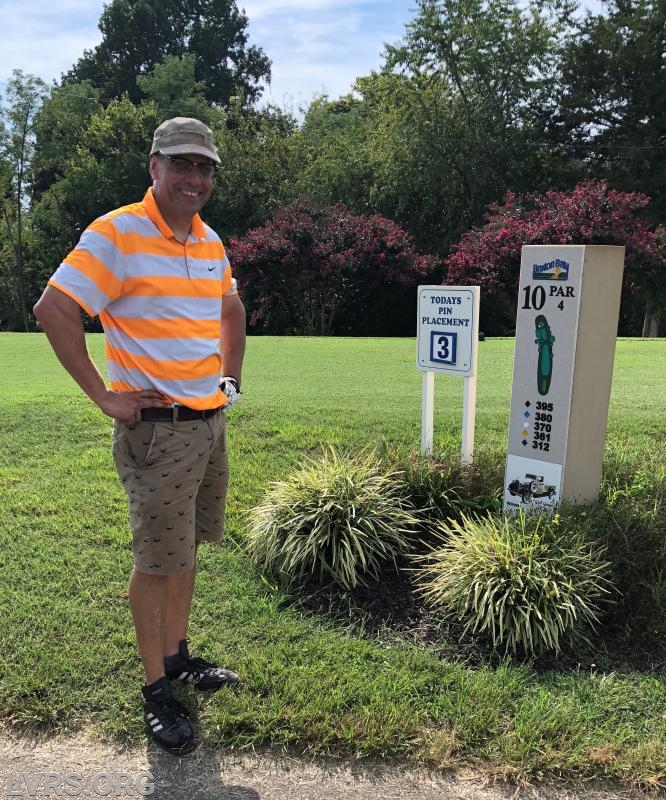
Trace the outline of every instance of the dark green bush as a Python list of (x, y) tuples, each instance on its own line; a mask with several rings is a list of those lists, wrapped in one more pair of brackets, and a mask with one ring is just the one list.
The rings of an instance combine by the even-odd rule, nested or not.
[(570, 509), (562, 515), (568, 527), (581, 531), (589, 538), (600, 543), (605, 548), (619, 594), (618, 602), (608, 615), (608, 627), (631, 646), (651, 647), (656, 644), (663, 647), (666, 640), (666, 466), (657, 454), (636, 460), (630, 450), (620, 447), (610, 447), (605, 463), (599, 504), (584, 508)]
[(426, 532), (434, 522), (460, 518), (461, 514), (473, 512), (479, 513), (500, 509), (499, 490), (490, 488), (494, 485), (479, 467), (462, 465), (459, 460), (442, 457), (427, 457), (415, 452), (395, 449), (382, 445), (382, 456), (392, 468), (400, 471), (408, 500), (423, 514), (423, 528)]

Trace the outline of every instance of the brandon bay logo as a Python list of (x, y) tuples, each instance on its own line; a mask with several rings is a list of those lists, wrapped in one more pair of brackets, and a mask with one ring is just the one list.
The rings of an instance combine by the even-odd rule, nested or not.
[(532, 268), (533, 275), (532, 276), (534, 280), (541, 280), (564, 281), (568, 280), (570, 264), (560, 259), (556, 259), (544, 264), (535, 264)]

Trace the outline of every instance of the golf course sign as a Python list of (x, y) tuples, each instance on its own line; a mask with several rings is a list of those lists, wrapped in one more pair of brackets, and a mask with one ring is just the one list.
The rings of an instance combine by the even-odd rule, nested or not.
[(624, 258), (623, 247), (570, 245), (554, 246), (523, 246), (520, 274), (508, 450), (504, 490), (505, 510), (556, 504), (564, 499), (581, 502), (597, 499), (610, 393)]

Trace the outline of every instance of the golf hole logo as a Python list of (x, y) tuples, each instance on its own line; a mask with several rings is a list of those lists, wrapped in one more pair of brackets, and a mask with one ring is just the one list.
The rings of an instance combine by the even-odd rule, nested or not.
[(570, 266), (568, 262), (558, 258), (543, 264), (534, 264), (532, 268), (532, 280), (565, 281), (568, 279)]

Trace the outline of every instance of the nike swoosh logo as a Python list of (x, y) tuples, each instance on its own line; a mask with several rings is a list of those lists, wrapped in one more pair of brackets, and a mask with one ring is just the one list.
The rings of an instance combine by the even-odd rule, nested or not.
[(209, 271), (213, 271), (215, 269), (214, 265), (213, 267), (209, 267), (208, 270)]

